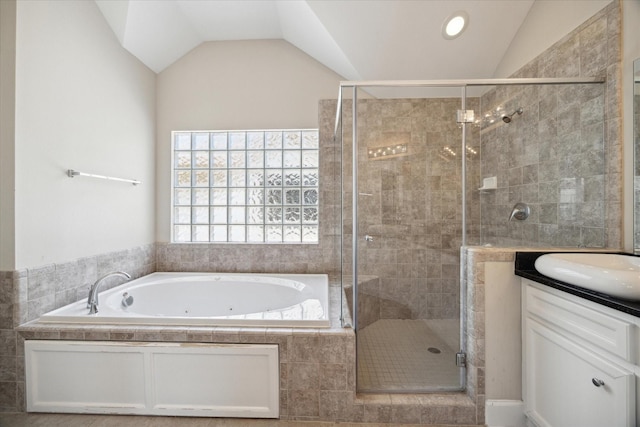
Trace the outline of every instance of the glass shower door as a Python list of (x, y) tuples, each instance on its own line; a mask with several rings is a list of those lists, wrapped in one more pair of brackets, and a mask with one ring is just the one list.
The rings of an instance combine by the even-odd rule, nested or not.
[[(462, 172), (461, 127), (456, 121), (456, 114), (462, 104), (459, 97), (360, 99), (350, 124), (345, 120), (343, 138), (345, 151), (357, 156), (354, 164), (350, 155), (345, 156), (347, 199), (354, 185), (356, 194), (351, 203), (345, 203), (346, 212), (345, 233), (355, 228), (346, 252), (357, 271), (355, 322), (357, 341), (357, 383), (359, 392), (423, 392), (462, 389), (464, 372), (456, 363), (456, 354), (461, 350), (460, 329), (460, 247), (462, 239)], [(354, 139), (358, 149), (353, 150)]]

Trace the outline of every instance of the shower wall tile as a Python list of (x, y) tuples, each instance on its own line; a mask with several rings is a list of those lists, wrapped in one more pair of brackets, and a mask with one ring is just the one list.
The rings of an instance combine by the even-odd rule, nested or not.
[[(482, 141), (480, 171), (481, 177), (498, 176), (498, 190), (480, 193), (480, 203), (468, 216), (480, 219), (480, 240), (471, 244), (491, 244), (497, 246), (531, 246), (602, 247), (621, 248), (621, 208), (622, 168), (620, 80), (620, 53), (619, 2), (612, 3), (517, 72), (512, 76), (523, 78), (548, 77), (607, 77), (605, 85), (564, 85), (499, 87), (481, 96), (482, 114), (501, 104), (508, 113), (521, 106), (525, 110), (508, 124), (500, 122), (479, 130)], [(508, 221), (512, 206), (519, 201), (530, 205), (533, 214), (524, 222)]]
[[(455, 120), (460, 101), (456, 99), (444, 99), (360, 100), (358, 105), (359, 157), (359, 235), (373, 235), (373, 240), (359, 245), (359, 274), (377, 276), (381, 285), (378, 290), (367, 292), (360, 297), (377, 301), (376, 305), (367, 307), (366, 315), (367, 323), (376, 318), (451, 318), (459, 315), (459, 268), (458, 249), (461, 243), (461, 223), (460, 201), (461, 181), (459, 148), (460, 130)], [(369, 160), (367, 151), (397, 143), (407, 144), (408, 155)], [(345, 224), (345, 241), (351, 241), (351, 206), (347, 202), (344, 208)], [(344, 127), (350, 126), (351, 103), (345, 102), (343, 112)], [(345, 182), (351, 182), (351, 164), (345, 159)], [(350, 135), (344, 135), (345, 152), (352, 152)], [(477, 138), (470, 138), (469, 146), (477, 146)], [(470, 163), (479, 160), (469, 153), (467, 159)], [(370, 313), (373, 306), (379, 311), (377, 315)], [(470, 175), (478, 182), (479, 172)], [(345, 194), (345, 200), (349, 203), (350, 194)], [(350, 258), (344, 257), (349, 269)]]

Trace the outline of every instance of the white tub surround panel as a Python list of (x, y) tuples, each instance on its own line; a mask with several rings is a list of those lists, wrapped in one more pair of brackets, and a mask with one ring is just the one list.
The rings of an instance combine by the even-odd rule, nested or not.
[(279, 369), (278, 346), (249, 344), (236, 345), (226, 344), (106, 342), (76, 341), (25, 341), (27, 397), (27, 412), (42, 412), (137, 414), (173, 416), (266, 418), (277, 418), (279, 414)]

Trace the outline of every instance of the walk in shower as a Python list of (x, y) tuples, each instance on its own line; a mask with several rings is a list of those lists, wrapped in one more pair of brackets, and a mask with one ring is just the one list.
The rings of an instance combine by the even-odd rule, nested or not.
[(359, 392), (411, 393), (464, 390), (466, 358), (464, 308), (466, 297), (460, 278), (460, 249), (462, 245), (602, 247), (606, 245), (605, 166), (604, 130), (605, 86), (602, 79), (578, 78), (570, 79), (522, 79), (451, 81), (342, 82), (336, 117), (336, 137), (342, 143), (342, 281), (357, 339), (357, 387)]

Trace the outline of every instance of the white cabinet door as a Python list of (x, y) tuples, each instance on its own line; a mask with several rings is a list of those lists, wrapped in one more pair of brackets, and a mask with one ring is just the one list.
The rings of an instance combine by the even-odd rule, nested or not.
[(528, 317), (525, 320), (525, 411), (530, 420), (542, 427), (633, 427), (635, 420), (635, 378), (634, 374), (581, 347), (545, 326)]

